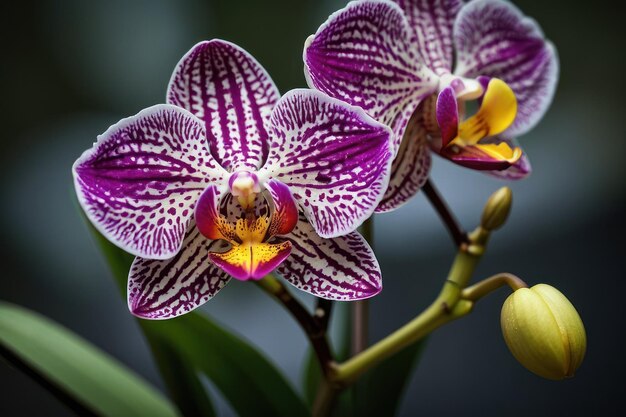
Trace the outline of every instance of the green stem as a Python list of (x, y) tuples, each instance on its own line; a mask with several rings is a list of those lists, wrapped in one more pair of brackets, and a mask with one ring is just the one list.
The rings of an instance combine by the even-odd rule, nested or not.
[(272, 275), (269, 275), (256, 282), (258, 286), (271, 295), (283, 305), (292, 315), (300, 325), (310, 342), (312, 346), (324, 375), (328, 375), (330, 368), (334, 362), (332, 353), (326, 337), (326, 330), (315, 317), (311, 315), (301, 303), (295, 298), (292, 295), (282, 283)]
[(489, 234), (485, 229), (479, 228), (471, 235), (470, 245), (462, 245), (455, 259), (448, 276), (439, 295), (431, 305), (413, 320), (375, 344), (343, 363), (334, 365), (330, 376), (334, 382), (344, 385), (349, 385), (365, 372), (405, 347), (419, 340), (437, 328), (446, 323), (469, 313), (474, 305), (471, 301), (462, 299), (462, 291), (467, 285), (484, 250)]
[(313, 405), (312, 412), (312, 417), (323, 417), (328, 416), (331, 410), (336, 399), (336, 395), (338, 391), (337, 388), (332, 386), (327, 379), (324, 378), (320, 383), (315, 400)]
[(521, 278), (509, 273), (500, 273), (487, 278), (477, 283), (470, 287), (465, 288), (462, 292), (462, 298), (471, 302), (475, 302), (492, 292), (506, 285), (507, 285), (514, 291), (521, 288), (527, 288), (528, 286)]

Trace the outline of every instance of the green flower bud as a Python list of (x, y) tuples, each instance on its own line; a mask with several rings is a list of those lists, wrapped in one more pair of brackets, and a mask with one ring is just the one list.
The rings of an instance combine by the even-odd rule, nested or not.
[(491, 231), (500, 228), (506, 221), (511, 209), (512, 201), (512, 192), (510, 188), (506, 187), (502, 187), (490, 196), (483, 210), (481, 221), (481, 226), (485, 229)]
[(547, 379), (560, 380), (566, 377), (571, 377), (581, 364), (586, 350), (586, 336), (583, 323), (575, 308), (563, 294), (553, 287), (545, 284), (539, 284), (529, 288), (522, 288), (517, 290), (506, 299), (501, 312), (501, 325), (504, 338), (513, 356), (525, 367), (532, 372)]

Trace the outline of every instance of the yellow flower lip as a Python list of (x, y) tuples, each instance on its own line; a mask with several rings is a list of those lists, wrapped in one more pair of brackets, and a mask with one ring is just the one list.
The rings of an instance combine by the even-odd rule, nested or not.
[(495, 161), (502, 161), (511, 165), (517, 162), (523, 155), (521, 148), (517, 147), (512, 148), (509, 144), (503, 141), (495, 143), (491, 141), (483, 142), (485, 138), (497, 136), (506, 130), (514, 121), (517, 114), (517, 100), (513, 91), (505, 82), (494, 77), (489, 81), (480, 107), (476, 113), (459, 124), (454, 138), (447, 143), (446, 152), (451, 155), (467, 155), (476, 160)]
[(525, 367), (532, 372), (547, 379), (556, 380), (572, 377), (581, 364), (586, 350), (586, 335), (583, 323), (575, 308), (563, 294), (553, 287), (545, 284), (539, 284), (529, 288), (522, 288), (517, 290), (506, 299), (501, 312), (501, 325), (504, 338), (513, 356)]

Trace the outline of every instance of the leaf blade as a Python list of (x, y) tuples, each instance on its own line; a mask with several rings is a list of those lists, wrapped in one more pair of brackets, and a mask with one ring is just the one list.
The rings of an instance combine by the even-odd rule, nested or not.
[(109, 416), (127, 415), (153, 417), (171, 417), (179, 415), (173, 405), (152, 387), (116, 360), (63, 327), (40, 315), (21, 307), (0, 301), (0, 346), (14, 356), (25, 366), (73, 399), (78, 407), (83, 406), (85, 410), (98, 415)]
[[(137, 319), (152, 349), (155, 359), (159, 362), (159, 350), (169, 352), (170, 357), (185, 364), (189, 369), (206, 375), (226, 398), (241, 417), (256, 417), (260, 415), (295, 417), (309, 415), (307, 408), (302, 399), (284, 377), (266, 357), (241, 338), (224, 329), (208, 317), (197, 312), (191, 312), (177, 318), (163, 321), (154, 321)], [(127, 276), (133, 258), (112, 244), (91, 227), (97, 242), (110, 266), (117, 284), (125, 296)], [(200, 407), (208, 400), (208, 395), (204, 392), (204, 398), (187, 396), (183, 398), (178, 391), (180, 382), (164, 372), (163, 364), (157, 363), (170, 393), (182, 410)], [(185, 383), (194, 386), (193, 382), (189, 381)], [(203, 394), (196, 390), (196, 395)]]

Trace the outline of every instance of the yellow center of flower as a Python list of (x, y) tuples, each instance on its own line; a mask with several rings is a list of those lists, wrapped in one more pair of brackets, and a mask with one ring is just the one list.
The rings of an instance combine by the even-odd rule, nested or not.
[(291, 244), (287, 241), (280, 243), (269, 243), (265, 242), (267, 232), (270, 227), (271, 221), (268, 216), (261, 216), (255, 219), (238, 219), (234, 227), (229, 223), (222, 223), (223, 230), (222, 234), (227, 241), (233, 245), (231, 249), (223, 253), (211, 253), (211, 257), (213, 261), (224, 266), (230, 266), (241, 272), (241, 276), (247, 276), (251, 278), (262, 278), (255, 272), (263, 269), (262, 265), (270, 262), (282, 253), (290, 248)]
[(459, 124), (458, 135), (447, 145), (453, 148), (455, 146), (461, 147), (472, 146), (495, 159), (504, 160), (510, 163), (514, 163), (523, 155), (520, 147), (511, 148), (508, 144), (503, 142), (496, 144), (489, 143), (485, 145), (479, 142), (484, 138), (494, 136), (503, 132), (514, 122), (517, 112), (517, 102), (514, 92), (504, 81), (494, 78), (489, 83), (479, 110), (473, 115)]

